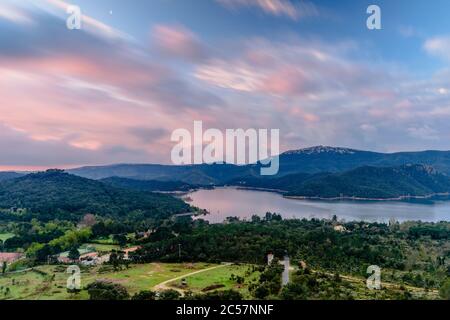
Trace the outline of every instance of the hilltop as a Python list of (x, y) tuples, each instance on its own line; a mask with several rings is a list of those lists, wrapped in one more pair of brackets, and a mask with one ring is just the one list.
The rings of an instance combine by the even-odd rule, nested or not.
[(189, 206), (182, 201), (167, 195), (118, 188), (101, 182), (69, 174), (60, 170), (47, 170), (49, 171), (30, 174), (25, 176), (0, 182), (0, 208), (6, 209), (15, 208), (24, 208), (34, 213), (38, 213), (41, 218), (47, 217), (74, 218), (87, 213), (91, 213), (99, 215), (120, 216), (126, 215), (135, 210), (142, 210), (146, 216), (167, 216), (174, 213), (189, 211)]

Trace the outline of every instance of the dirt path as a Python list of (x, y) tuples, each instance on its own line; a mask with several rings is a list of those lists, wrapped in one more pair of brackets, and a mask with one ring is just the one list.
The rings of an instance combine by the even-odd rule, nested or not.
[(232, 263), (225, 263), (220, 265), (199, 270), (173, 278), (172, 278), (161, 283), (157, 285), (153, 288), (155, 291), (162, 291), (171, 289), (174, 290), (178, 291), (180, 294), (184, 295), (184, 290), (174, 287), (169, 286), (168, 284), (175, 281), (192, 276), (193, 275), (205, 272), (219, 268), (221, 268), (232, 265), (230, 264)]

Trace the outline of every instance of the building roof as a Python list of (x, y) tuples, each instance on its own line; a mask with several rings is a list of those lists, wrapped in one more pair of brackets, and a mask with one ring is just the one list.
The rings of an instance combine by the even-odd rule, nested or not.
[(98, 252), (89, 252), (91, 253), (87, 253), (80, 256), (80, 259), (93, 258), (98, 257)]
[(141, 248), (138, 246), (134, 246), (136, 247), (133, 247), (122, 250), (125, 254), (127, 254), (131, 252), (137, 251), (137, 250)]
[(13, 252), (15, 253), (0, 252), (0, 262), (4, 262), (11, 263), (19, 259), (24, 255), (21, 253)]

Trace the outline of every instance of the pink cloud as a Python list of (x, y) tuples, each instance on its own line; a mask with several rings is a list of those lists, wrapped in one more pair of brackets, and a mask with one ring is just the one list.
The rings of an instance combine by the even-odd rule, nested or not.
[(195, 34), (186, 28), (180, 25), (158, 25), (153, 28), (153, 38), (157, 47), (163, 52), (171, 55), (175, 57), (182, 58), (193, 61), (197, 61), (203, 59), (206, 54), (205, 49)]
[(21, 24), (32, 24), (33, 22), (32, 18), (25, 12), (19, 8), (6, 4), (0, 4), (0, 19), (5, 19), (14, 23)]
[(313, 16), (318, 16), (318, 10), (315, 5), (310, 2), (303, 1), (297, 2), (293, 2), (289, 0), (216, 0), (221, 4), (226, 7), (232, 9), (237, 9), (243, 7), (255, 7), (259, 8), (266, 13), (276, 16), (285, 16), (293, 20), (297, 20), (304, 17)]
[[(315, 144), (343, 144), (361, 148), (365, 143), (392, 144), (388, 137), (411, 136), (405, 128), (418, 128), (416, 137), (426, 133), (422, 128), (440, 128), (439, 132), (448, 127), (448, 95), (440, 93), (439, 88), (450, 88), (448, 73), (422, 81), (393, 74), (383, 65), (374, 66), (356, 58), (355, 47), (345, 43), (329, 43), (318, 40), (290, 38), (228, 40), (220, 52), (207, 51), (200, 38), (184, 27), (158, 25), (153, 30), (155, 46), (146, 52), (130, 43), (106, 40), (100, 36), (81, 32), (69, 39), (63, 29), (43, 29), (45, 20), (26, 31), (27, 42), (22, 41), (24, 33), (12, 33), (6, 50), (0, 50), (0, 147), (8, 152), (0, 158), (0, 166), (70, 166), (119, 162), (169, 162), (171, 144), (169, 139), (171, 131), (178, 128), (192, 128), (193, 120), (202, 120), (208, 128), (280, 128), (284, 149)], [(179, 60), (166, 59), (155, 52), (155, 48), (167, 56), (192, 62), (187, 68), (179, 68)], [(61, 21), (46, 17), (52, 22), (47, 25), (60, 25)]]
[(274, 94), (285, 95), (294, 95), (297, 93), (302, 91), (305, 80), (305, 78), (301, 71), (293, 69), (287, 68), (282, 68), (270, 74), (265, 78), (261, 90), (269, 92)]
[(19, 70), (23, 70), (31, 73), (44, 74), (63, 75), (67, 77), (81, 78), (102, 83), (132, 86), (141, 83), (153, 84), (168, 76), (169, 72), (162, 67), (156, 66), (149, 64), (134, 62), (131, 60), (120, 61), (120, 57), (108, 58), (93, 56), (70, 55), (69, 54), (59, 55), (36, 57), (14, 58), (3, 59), (2, 66), (8, 68)]

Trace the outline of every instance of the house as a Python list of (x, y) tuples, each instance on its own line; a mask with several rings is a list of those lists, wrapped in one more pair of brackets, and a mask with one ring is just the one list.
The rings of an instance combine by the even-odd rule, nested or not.
[(273, 253), (268, 253), (267, 256), (267, 263), (269, 266), (272, 262), (274, 258), (274, 257)]
[(94, 265), (98, 264), (99, 255), (98, 252), (91, 252), (82, 255), (81, 254), (79, 260), (81, 264), (88, 266), (90, 265)]
[(60, 263), (64, 264), (68, 264), (72, 262), (73, 261), (66, 256), (61, 256), (60, 254), (57, 258), (57, 261)]
[(148, 238), (153, 232), (154, 232), (156, 231), (150, 229), (144, 232), (136, 232), (136, 239)]
[(337, 225), (333, 227), (334, 231), (340, 232), (343, 233), (341, 232), (345, 232), (347, 231), (345, 227), (341, 225)]
[(4, 264), (2, 263), (5, 262), (8, 264), (10, 264), (20, 259), (24, 256), (22, 253), (12, 252), (13, 253), (5, 252), (0, 252), (0, 264)]
[(131, 253), (136, 251), (141, 248), (139, 247), (141, 246), (134, 246), (136, 247), (127, 248), (122, 250), (124, 253), (124, 258), (125, 260), (129, 260), (130, 258), (129, 253)]
[(303, 270), (307, 269), (307, 265), (305, 261), (301, 260), (300, 262), (299, 260), (299, 269)]

